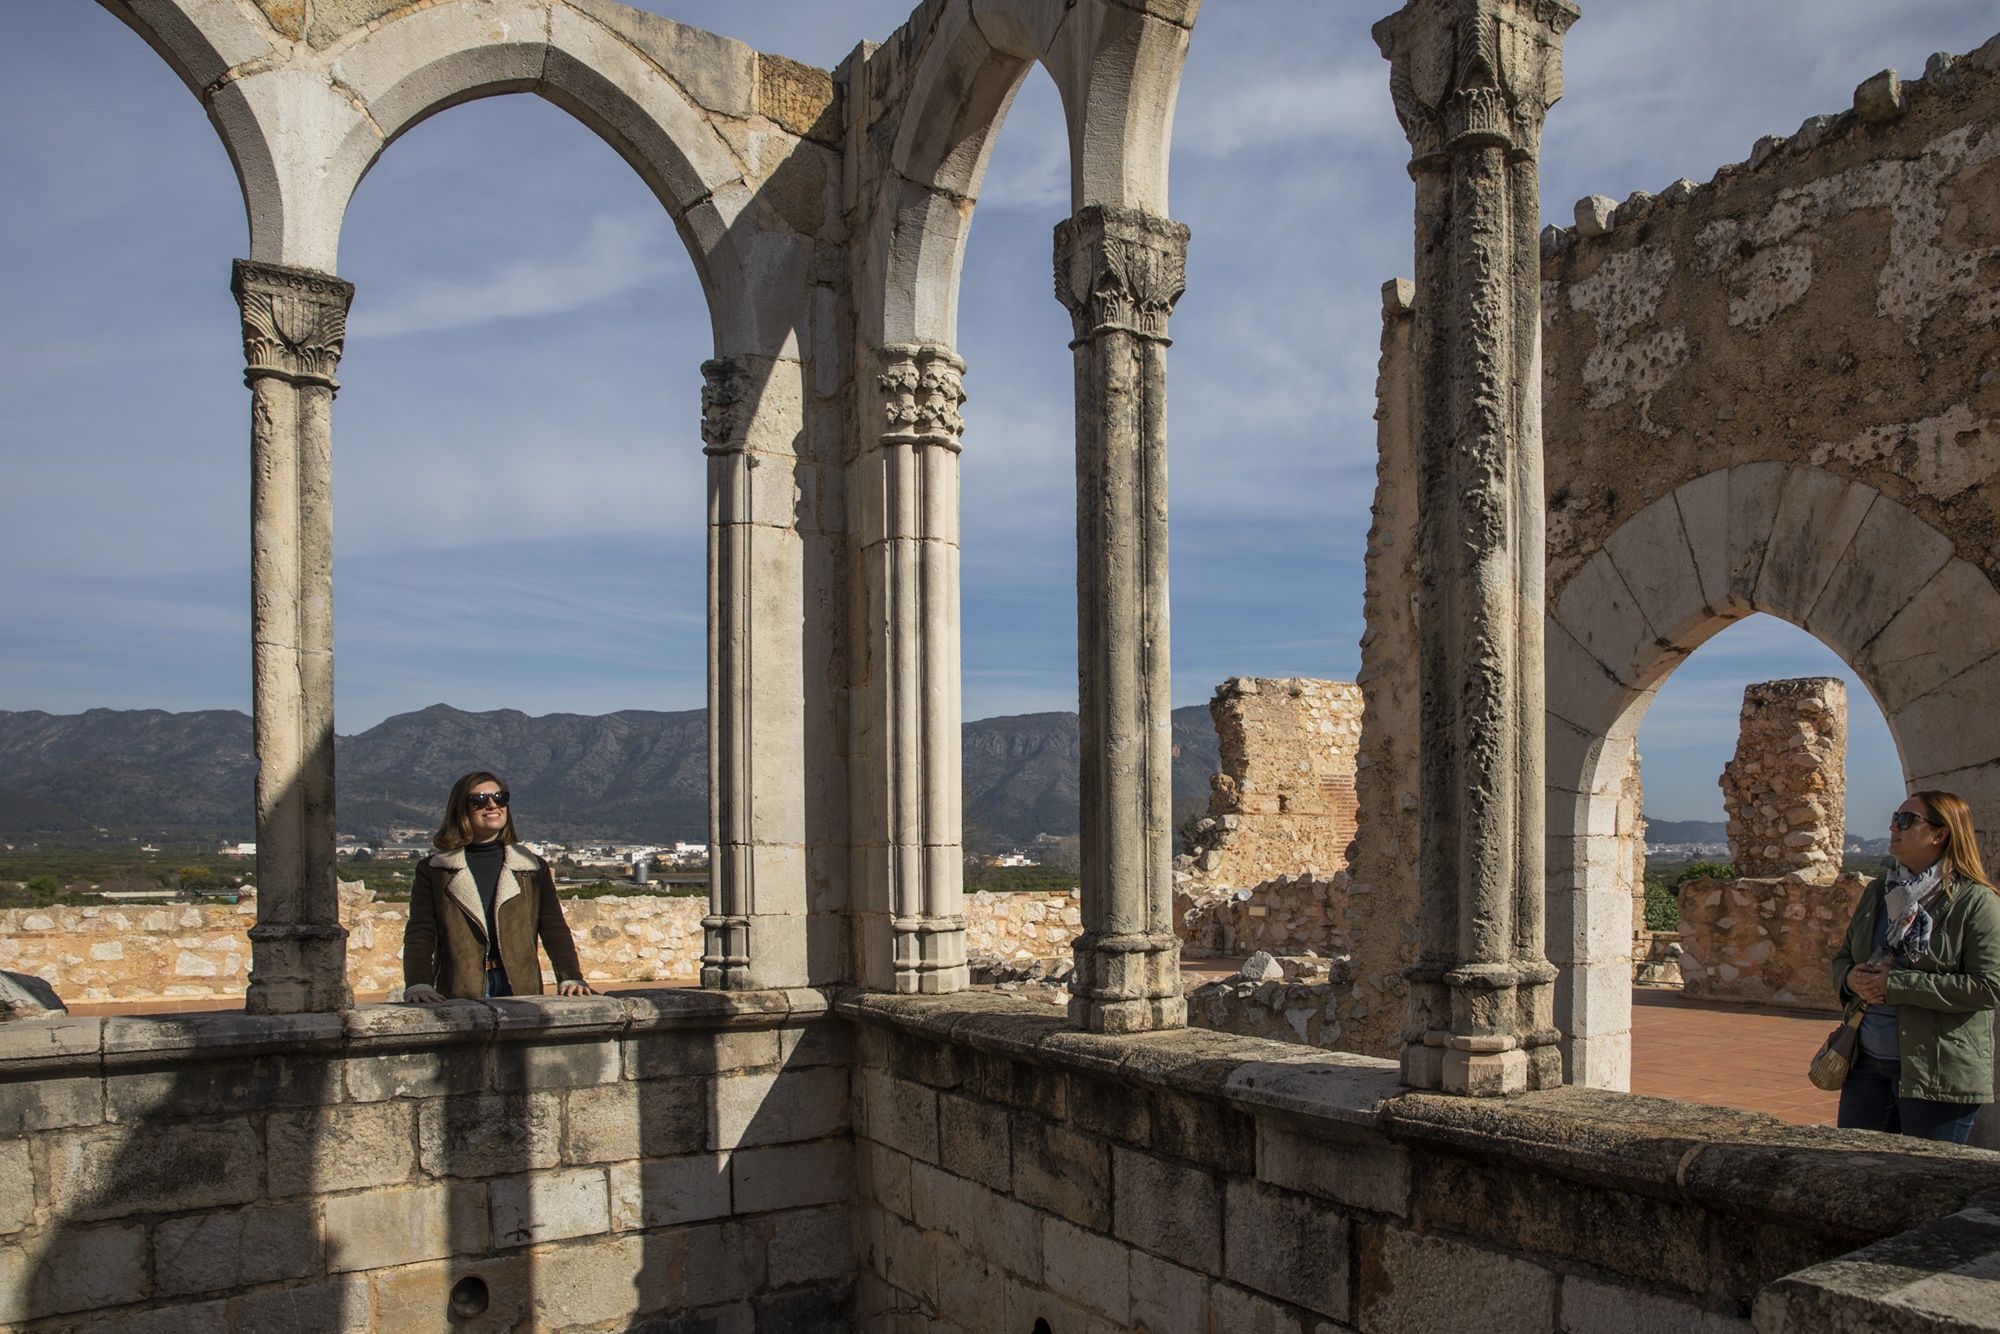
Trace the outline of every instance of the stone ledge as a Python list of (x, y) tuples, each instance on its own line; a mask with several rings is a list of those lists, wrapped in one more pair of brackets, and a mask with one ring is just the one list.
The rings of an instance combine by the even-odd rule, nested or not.
[(1958, 1213), (1836, 1259), (1779, 1279), (1757, 1296), (1752, 1321), (1759, 1334), (1805, 1334), (1809, 1331), (1863, 1329), (1888, 1333), (2000, 1331), (2000, 1200), (1982, 1199)]
[(1318, 1138), (1375, 1139), (1491, 1162), (1500, 1161), (1575, 1182), (1804, 1229), (1851, 1243), (1888, 1237), (1960, 1210), (1978, 1196), (2000, 1196), (2000, 1153), (1821, 1127), (1791, 1126), (1767, 1115), (1574, 1086), (1499, 1100), (1454, 1098), (1402, 1088), (1393, 1062), (1202, 1030), (1114, 1036), (1070, 1030), (1042, 1004), (979, 991), (943, 997), (909, 997), (846, 990), (835, 994), (834, 1011), (851, 1020), (890, 1027), (1050, 1068), (1221, 1100), (1255, 1116), (1273, 1117)]
[(657, 1031), (766, 1028), (825, 1017), (830, 1011), (826, 994), (810, 988), (728, 992), (676, 988), (598, 997), (529, 997), (418, 1006), (403, 1003), (362, 1006), (340, 1014), (256, 1015), (233, 1011), (159, 1017), (67, 1018), (0, 1024), (0, 1080), (97, 1074), (107, 1069), (180, 1060), (343, 1049), (353, 1052), (551, 1038), (625, 1037)]

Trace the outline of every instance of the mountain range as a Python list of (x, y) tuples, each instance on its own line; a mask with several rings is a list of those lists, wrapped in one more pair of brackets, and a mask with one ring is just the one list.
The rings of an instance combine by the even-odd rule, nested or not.
[[(470, 713), (440, 703), (337, 740), (338, 818), (342, 834), (379, 837), (395, 826), (432, 827), (450, 783), (465, 771), (484, 767), (506, 776), (526, 833), (559, 840), (698, 841), (706, 838), (707, 739), (705, 711), (530, 715), (512, 710)], [(251, 794), (256, 770), (250, 717), (237, 711), (97, 710), (75, 715), (0, 711), (0, 836), (71, 833), (100, 828), (147, 836), (252, 838)], [(1078, 715), (1062, 712), (985, 719), (964, 724), (962, 768), (969, 842), (1005, 847), (1078, 830)], [(1209, 775), (1220, 768), (1216, 740), (1206, 705), (1173, 711), (1176, 819), (1207, 801)]]

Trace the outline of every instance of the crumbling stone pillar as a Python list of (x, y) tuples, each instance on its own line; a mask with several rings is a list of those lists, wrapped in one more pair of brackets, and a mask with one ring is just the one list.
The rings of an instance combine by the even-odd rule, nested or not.
[(255, 784), (257, 923), (249, 932), (253, 962), (244, 1006), (255, 1013), (319, 1012), (351, 1008), (354, 999), (346, 978), (346, 933), (340, 922), (335, 860), (334, 705), (330, 416), (353, 284), (315, 270), (237, 260), (231, 286), (239, 305), (252, 410), (253, 732), (259, 768)]
[(1179, 980), (1179, 943), (1173, 928), (1165, 365), (1168, 319), (1185, 286), (1186, 226), (1133, 210), (1091, 205), (1056, 228), (1056, 292), (1074, 321), (1077, 431), (1081, 877), (1083, 934), (1076, 940), (1070, 1018), (1078, 1028), (1118, 1032), (1181, 1026), (1186, 1013)]
[[(865, 614), (866, 683), (855, 704), (864, 713), (856, 730), (858, 761), (852, 825), (860, 893), (871, 897), (858, 918), (866, 936), (860, 951), (864, 984), (901, 993), (951, 993), (969, 986), (962, 879), (959, 539), (959, 487), (964, 363), (946, 347), (898, 344), (883, 348), (878, 378), (887, 427), (861, 459), (859, 495), (852, 497), (869, 604)], [(881, 959), (876, 938), (888, 935), (888, 960)]]
[(1837, 877), (1843, 857), (1847, 704), (1845, 686), (1841, 679), (1820, 677), (1758, 683), (1745, 687), (1737, 751), (1720, 776), (1732, 859), (1739, 878), (1769, 878), (1797, 872), (1817, 882)]
[(1396, 111), (1415, 152), (1417, 267), (1414, 305), (1419, 449), (1421, 934), (1402, 1057), (1406, 1083), (1464, 1094), (1495, 1095), (1560, 1083), (1562, 1064), (1552, 1021), (1552, 969), (1543, 951), (1543, 487), (1540, 430), (1537, 150), (1543, 118), (1561, 91), (1560, 40), (1579, 12), (1566, 0), (1413, 0), (1373, 30), (1389, 61)]

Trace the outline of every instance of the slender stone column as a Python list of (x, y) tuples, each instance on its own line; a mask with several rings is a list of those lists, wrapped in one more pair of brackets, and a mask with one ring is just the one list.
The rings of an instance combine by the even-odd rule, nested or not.
[(1552, 1011), (1553, 970), (1544, 955), (1543, 648), (1544, 505), (1540, 429), (1538, 189), (1536, 157), (1543, 118), (1561, 92), (1560, 40), (1579, 12), (1568, 0), (1414, 0), (1373, 30), (1389, 61), (1396, 111), (1414, 150), (1410, 170), (1416, 185), (1416, 327), (1420, 572), (1420, 940), (1402, 1062), (1405, 1083), (1463, 1094), (1496, 1095), (1561, 1083), (1561, 1061)]
[(865, 931), (889, 931), (888, 975), (883, 977), (876, 941), (862, 941), (863, 982), (903, 993), (949, 993), (968, 986), (962, 882), (961, 747), (959, 636), (959, 466), (963, 362), (943, 346), (899, 344), (881, 350), (880, 392), (886, 427), (857, 467), (860, 562), (867, 585), (865, 683), (857, 699), (856, 836)]
[(1172, 925), (1171, 760), (1165, 369), (1168, 318), (1185, 285), (1186, 226), (1131, 210), (1092, 205), (1057, 227), (1055, 241), (1056, 294), (1073, 315), (1076, 413), (1082, 933), (1076, 941), (1070, 1019), (1077, 1028), (1111, 1032), (1139, 1031), (1184, 1025), (1177, 938)]
[(735, 361), (724, 358), (703, 363), (702, 432), (708, 462), (708, 675), (710, 756), (710, 914), (704, 918), (703, 987), (747, 990), (754, 985), (750, 971), (750, 931), (754, 882), (751, 782), (752, 665), (744, 634), (752, 619), (748, 601), (753, 583), (751, 472), (758, 464), (747, 448), (747, 371)]
[(346, 975), (346, 932), (340, 924), (335, 863), (334, 712), (330, 415), (353, 285), (318, 271), (237, 260), (231, 286), (240, 306), (248, 385), (253, 393), (252, 470), (253, 710), (256, 754), (257, 924), (249, 931), (253, 954), (245, 1009), (260, 1013), (328, 1012), (353, 1006)]

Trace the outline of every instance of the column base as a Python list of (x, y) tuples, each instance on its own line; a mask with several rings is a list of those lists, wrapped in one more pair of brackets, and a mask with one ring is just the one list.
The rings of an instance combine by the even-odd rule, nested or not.
[(346, 977), (346, 929), (337, 925), (272, 925), (256, 925), (247, 933), (252, 944), (252, 968), (245, 995), (245, 1012), (262, 1014), (329, 1013), (353, 1009), (355, 1001)]
[(755, 985), (750, 975), (748, 942), (749, 917), (734, 915), (713, 915), (703, 919), (704, 946), (701, 986), (706, 989), (739, 990), (753, 989)]
[(897, 994), (952, 994), (970, 988), (965, 919), (961, 916), (894, 918), (892, 944), (894, 968), (894, 989)]
[(1526, 1053), (1518, 1049), (1499, 1051), (1467, 1051), (1455, 1046), (1444, 1050), (1441, 1071), (1443, 1092), (1460, 1096), (1481, 1097), (1504, 1096), (1526, 1092), (1528, 1088), (1528, 1062)]
[(1557, 1087), (1564, 1083), (1561, 1050), (1544, 1032), (1531, 1035), (1527, 1046), (1514, 1036), (1466, 1036), (1433, 1029), (1405, 1046), (1401, 1056), (1401, 1082), (1409, 1087), (1471, 1097), (1497, 1097)]
[(1068, 1011), (1070, 1026), (1090, 1032), (1131, 1033), (1186, 1027), (1186, 1004), (1180, 986), (1179, 941), (1172, 933), (1098, 936), (1087, 932), (1076, 939), (1073, 948), (1075, 965)]

